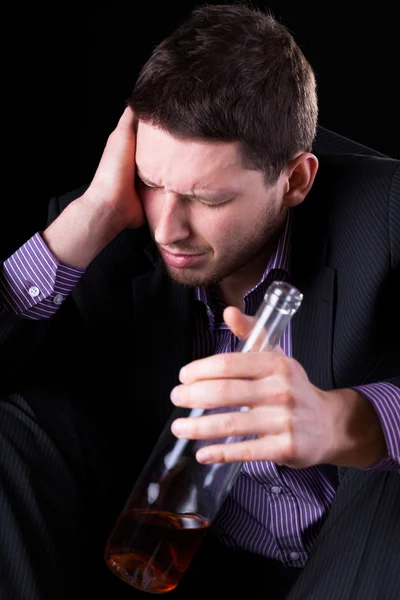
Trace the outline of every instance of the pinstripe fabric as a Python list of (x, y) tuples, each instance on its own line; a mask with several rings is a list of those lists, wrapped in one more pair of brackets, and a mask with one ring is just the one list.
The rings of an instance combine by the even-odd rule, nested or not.
[(388, 452), (388, 458), (383, 459), (375, 468), (379, 466), (379, 468), (396, 470), (400, 475), (400, 413), (399, 409), (400, 403), (400, 396), (397, 388), (388, 383), (376, 383), (365, 386), (355, 386), (354, 389), (367, 396), (379, 417), (385, 437), (386, 444)]
[[(318, 533), (335, 493), (334, 488), (321, 469), (314, 467), (306, 469), (292, 470), (277, 466), (271, 462), (245, 463), (229, 496), (222, 507), (213, 528), (229, 547), (236, 550), (244, 549), (282, 561), (285, 565), (299, 567), (305, 565)], [(195, 345), (195, 356), (200, 357), (216, 353), (230, 352), (234, 350), (238, 340), (233, 336), (221, 317), (225, 307), (211, 290), (200, 288), (196, 290), (196, 298), (205, 304), (208, 320), (206, 325), (200, 315), (196, 326)], [(385, 431), (389, 455), (395, 459), (388, 458), (373, 467), (399, 470), (400, 416), (396, 410), (400, 403), (400, 391), (389, 383), (355, 387), (375, 404)], [(289, 219), (270, 260), (259, 283), (244, 296), (245, 314), (254, 315), (269, 284), (275, 279), (285, 279), (289, 277), (290, 220)], [(290, 323), (281, 340), (281, 347), (288, 356), (292, 356), (292, 334)]]
[[(176, 382), (179, 368), (192, 357), (193, 309), (189, 294), (174, 287), (142, 257), (140, 234), (128, 233), (116, 240), (96, 259), (60, 309), (54, 323), (57, 334), (51, 344), (40, 347), (41, 359), (48, 348), (48, 360), (61, 371), (62, 357), (75, 374), (85, 371), (84, 389), (74, 385), (77, 401), (50, 390), (45, 395), (46, 371), (37, 395), (9, 411), (10, 402), (15, 406), (15, 394), (5, 399), (6, 413), (0, 421), (2, 440), (0, 491), (4, 509), (0, 513), (0, 529), (7, 538), (7, 554), (13, 553), (15, 560), (4, 560), (0, 589), (5, 599), (60, 600), (87, 598), (102, 593), (114, 599), (135, 597), (135, 592), (104, 574), (101, 537), (86, 537), (97, 531), (107, 532), (170, 412), (169, 391)], [(304, 304), (293, 322), (293, 356), (306, 366), (312, 381), (322, 387), (365, 384), (388, 380), (399, 386), (398, 280), (389, 272), (399, 268), (400, 247), (398, 165), (388, 160), (349, 157), (337, 160), (328, 158), (320, 160), (320, 175), (313, 194), (295, 215), (293, 237), (292, 280), (305, 294)], [(400, 477), (397, 473), (359, 472), (341, 468), (341, 482), (308, 561), (290, 595), (290, 599), (395, 600), (399, 587), (398, 577)], [(48, 321), (18, 320), (11, 313), (2, 310), (1, 351), (3, 389), (23, 380), (30, 389), (32, 381), (27, 375), (34, 352), (22, 357), (29, 342), (48, 334)], [(254, 559), (242, 564), (227, 559), (225, 574), (231, 581), (230, 590), (245, 589), (250, 598), (283, 598), (282, 594), (269, 594), (276, 565)], [(86, 539), (95, 558), (92, 567), (83, 564), (92, 585), (85, 589), (81, 558), (87, 560)], [(72, 405), (80, 424), (82, 407), (87, 407), (88, 425), (75, 432), (75, 418), (67, 413)], [(171, 593), (168, 597), (197, 598), (198, 580), (187, 579), (189, 594)], [(54, 201), (49, 218), (53, 218), (74, 196)], [(88, 506), (108, 514), (90, 524)], [(86, 338), (67, 339), (73, 322), (80, 324), (72, 338), (84, 330)], [(37, 511), (32, 517), (28, 507), (33, 488)], [(206, 554), (202, 572), (205, 578), (211, 567)], [(383, 246), (375, 240), (377, 231), (386, 238)], [(352, 208), (358, 204), (357, 221), (351, 220)], [(8, 365), (15, 367), (16, 379), (9, 375)], [(97, 436), (86, 433), (91, 421)], [(346, 223), (347, 239), (341, 236), (342, 223)], [(99, 488), (110, 487), (103, 498)], [(64, 321), (63, 338), (57, 331)], [(371, 254), (373, 269), (367, 269)], [(354, 354), (347, 351), (351, 340)], [(362, 310), (364, 319), (355, 318)], [(344, 348), (347, 361), (340, 357)], [(374, 188), (375, 198), (367, 191)], [(369, 204), (374, 204), (371, 218)], [(373, 221), (378, 221), (375, 235)], [(345, 333), (352, 331), (352, 340)]]
[(337, 154), (356, 154), (380, 157), (385, 157), (385, 155), (380, 152), (361, 143), (339, 134), (319, 125), (313, 150), (317, 155), (329, 153), (330, 155)]
[(390, 252), (391, 262), (391, 267), (395, 269), (399, 268), (400, 242), (400, 204), (398, 201), (400, 194), (400, 168), (395, 173), (391, 185), (389, 207), (389, 237), (391, 253)]
[[(51, 318), (56, 312), (63, 301), (70, 293), (83, 274), (85, 270), (76, 268), (56, 260), (38, 232), (33, 236), (7, 260), (3, 263), (0, 278), (0, 292), (4, 305), (10, 310), (26, 318), (33, 319)], [(35, 295), (29, 292), (34, 289)]]
[[(244, 549), (279, 560), (288, 566), (300, 567), (305, 565), (324, 517), (334, 497), (334, 488), (321, 469), (315, 467), (293, 471), (270, 463), (257, 462), (245, 464), (228, 498), (222, 507), (214, 526), (215, 530), (231, 549)], [(62, 291), (63, 297), (69, 294), (85, 271), (58, 262), (49, 251), (40, 234), (36, 234), (4, 264), (4, 277), (8, 290), (6, 294), (1, 290), (5, 304), (15, 312), (26, 318), (50, 318), (59, 307), (52, 300), (54, 293)], [(222, 314), (225, 307), (219, 300), (218, 295), (205, 288), (196, 288), (195, 297), (205, 305), (208, 317), (208, 326), (204, 322), (203, 315), (199, 312), (194, 339), (194, 355), (198, 357), (233, 351), (238, 341), (223, 321)], [(290, 252), (291, 214), (289, 211), (287, 222), (259, 283), (244, 295), (245, 314), (254, 315), (269, 285), (273, 280), (289, 278), (290, 264), (289, 260)], [(387, 383), (355, 388), (367, 395), (374, 403), (380, 416), (385, 431), (389, 454), (399, 461), (400, 427), (396, 408), (399, 403), (397, 389)], [(292, 356), (292, 344), (291, 323), (281, 339), (281, 347), (288, 356)], [(398, 463), (389, 458), (382, 461), (377, 467), (399, 469)], [(40, 293), (33, 299), (26, 291), (34, 284), (40, 285)]]
[[(319, 376), (311, 366), (317, 355), (330, 356), (332, 368), (330, 376), (335, 387), (345, 387), (355, 383), (364, 384), (388, 380), (399, 385), (399, 356), (398, 343), (400, 328), (398, 315), (400, 248), (399, 244), (400, 204), (399, 185), (400, 169), (398, 161), (394, 161), (386, 182), (372, 166), (374, 159), (359, 160), (350, 157), (346, 168), (341, 165), (337, 174), (341, 184), (339, 195), (336, 180), (328, 178), (324, 181), (329, 217), (329, 241), (319, 262), (325, 265), (320, 271), (320, 300), (303, 306), (304, 312), (294, 324), (297, 349), (317, 381)], [(304, 571), (289, 595), (290, 600), (322, 599), (327, 600), (398, 600), (400, 587), (399, 569), (400, 537), (399, 531), (400, 475), (395, 472), (374, 472), (340, 469), (340, 485)], [(311, 335), (306, 314), (311, 308), (322, 316), (313, 336), (316, 353), (313, 358), (303, 345), (305, 335)], [(300, 265), (294, 260), (294, 277), (306, 298), (311, 281), (300, 272)], [(321, 213), (315, 204), (315, 222), (324, 222)], [(328, 317), (334, 307), (334, 328), (330, 329)], [(306, 222), (299, 218), (297, 234)], [(314, 272), (314, 289), (319, 284)], [(310, 251), (305, 244), (303, 258)], [(335, 196), (334, 202), (330, 203), (330, 192)], [(356, 172), (361, 193), (356, 184)], [(392, 275), (386, 275), (391, 267)]]
[[(54, 417), (53, 426), (58, 427), (58, 444), (54, 443), (53, 436), (46, 432), (24, 397), (19, 392), (0, 398), (0, 579), (0, 596), (2, 600), (43, 600), (57, 597), (56, 590), (59, 585), (63, 585), (63, 594), (76, 598), (77, 581), (82, 579), (82, 570), (87, 562), (88, 541), (85, 534), (85, 515), (82, 510), (81, 498), (84, 475), (79, 460), (71, 462), (71, 457), (77, 450), (77, 441), (64, 427), (63, 420), (66, 416), (61, 409)], [(43, 389), (40, 393), (47, 396), (47, 401), (57, 403), (58, 409), (67, 400), (53, 390), (51, 394), (45, 394)], [(76, 562), (77, 568), (71, 568), (69, 580), (65, 578), (64, 566)]]
[(306, 567), (288, 596), (288, 600), (388, 600), (398, 600), (400, 587), (400, 476), (396, 473), (367, 473), (349, 469), (341, 483), (340, 490), (334, 502)]
[[(334, 496), (335, 490), (320, 469), (314, 468), (293, 471), (268, 462), (245, 463), (228, 498), (223, 505), (213, 526), (215, 531), (228, 547), (234, 550), (243, 549), (278, 560), (288, 566), (300, 567), (305, 564), (325, 514)], [(213, 291), (203, 288), (196, 288), (196, 298), (206, 306), (207, 324), (200, 312), (196, 326), (194, 355), (200, 357), (212, 354), (234, 351), (238, 341), (223, 321), (222, 313), (225, 307)], [(262, 300), (267, 288), (273, 280), (289, 279), (290, 263), (289, 257), (290, 251), (291, 213), (277, 243), (277, 248), (270, 258), (260, 282), (244, 295), (244, 309), (246, 314), (254, 315)], [(292, 343), (291, 322), (280, 340), (281, 347), (288, 356), (292, 356)]]

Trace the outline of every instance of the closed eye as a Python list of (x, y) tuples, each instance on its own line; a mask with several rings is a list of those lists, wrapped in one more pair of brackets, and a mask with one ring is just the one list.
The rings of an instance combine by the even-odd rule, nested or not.
[(193, 198), (193, 200), (198, 202), (203, 205), (208, 207), (209, 208), (215, 209), (223, 206), (232, 200), (227, 200), (219, 202), (213, 202), (207, 201), (203, 199), (197, 198)]
[[(230, 198), (227, 200), (221, 200), (220, 202), (216, 201), (212, 201), (207, 199), (196, 196), (183, 195), (180, 197), (184, 200), (191, 202), (195, 202), (199, 203), (204, 206), (211, 208), (218, 208), (230, 202), (234, 198)], [(136, 179), (138, 183), (142, 186), (148, 188), (146, 189), (159, 190), (163, 188), (147, 183), (136, 173)]]
[(138, 184), (147, 188), (154, 189), (160, 189), (157, 187), (144, 182), (139, 176), (140, 175), (136, 174), (136, 181)]

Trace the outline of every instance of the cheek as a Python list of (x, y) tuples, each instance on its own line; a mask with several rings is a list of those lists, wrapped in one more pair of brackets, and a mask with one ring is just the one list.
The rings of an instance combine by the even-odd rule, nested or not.
[(234, 243), (243, 238), (244, 231), (247, 229), (247, 222), (244, 216), (229, 215), (229, 218), (224, 219), (220, 221), (218, 229), (218, 238), (225, 241), (225, 243)]
[(196, 233), (197, 237), (201, 238), (216, 250), (222, 247), (225, 247), (231, 237), (229, 220), (224, 215), (208, 210), (202, 214), (192, 218), (192, 230)]

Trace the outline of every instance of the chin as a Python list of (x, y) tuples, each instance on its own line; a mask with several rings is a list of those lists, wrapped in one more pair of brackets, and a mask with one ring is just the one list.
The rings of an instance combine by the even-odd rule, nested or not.
[(218, 283), (220, 279), (215, 277), (215, 274), (211, 271), (200, 270), (196, 271), (195, 269), (178, 269), (165, 264), (165, 268), (171, 280), (175, 283), (194, 288), (197, 287), (206, 287), (210, 285)]

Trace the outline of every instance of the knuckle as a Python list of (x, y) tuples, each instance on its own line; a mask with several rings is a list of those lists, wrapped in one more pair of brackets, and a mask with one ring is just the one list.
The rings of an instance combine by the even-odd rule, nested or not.
[(227, 434), (228, 436), (235, 435), (237, 432), (237, 421), (235, 413), (229, 412), (223, 414), (222, 420), (222, 424), (224, 433), (224, 435)]
[(291, 412), (289, 410), (285, 411), (283, 417), (283, 421), (284, 431), (288, 432), (288, 433), (292, 439), (293, 437), (293, 420)]
[(283, 378), (287, 378), (288, 379), (290, 377), (292, 372), (292, 368), (291, 359), (285, 356), (279, 356), (278, 358), (277, 356), (276, 370)]
[(201, 438), (201, 427), (199, 423), (195, 422), (196, 420), (197, 419), (192, 419), (190, 429), (190, 438), (195, 440)]
[[(292, 390), (285, 380), (276, 392), (276, 400), (280, 405), (290, 410), (293, 406), (293, 397)], [(290, 414), (288, 411), (287, 415), (289, 418)]]
[(233, 380), (226, 378), (226, 379), (222, 378), (214, 382), (215, 388), (215, 395), (216, 399), (225, 403), (226, 400), (233, 397), (235, 394), (235, 387), (237, 386), (237, 382)]
[(215, 395), (218, 400), (222, 400), (225, 396), (228, 390), (227, 382), (224, 380), (217, 380), (215, 383)]
[(254, 460), (255, 460), (253, 451), (251, 446), (246, 446), (248, 445), (244, 444), (241, 450), (241, 460), (244, 462), (250, 462)]
[(292, 408), (294, 400), (293, 392), (292, 388), (287, 380), (280, 375), (275, 375), (273, 378), (273, 387), (269, 393), (273, 401), (279, 406), (288, 408)]
[(291, 433), (286, 433), (281, 453), (282, 457), (282, 461), (287, 464), (292, 463), (296, 461), (296, 449), (293, 436)]
[(220, 370), (222, 375), (227, 375), (231, 370), (234, 360), (235, 360), (234, 353), (226, 353), (220, 355)]
[(228, 455), (225, 448), (223, 447), (219, 450), (218, 454), (219, 458), (218, 457), (218, 462), (220, 462), (224, 463), (228, 461)]

